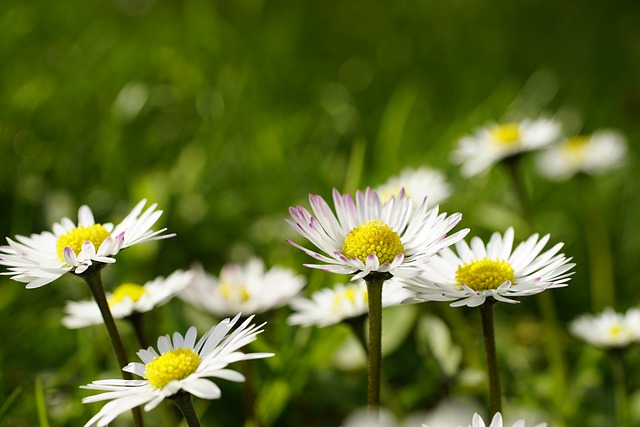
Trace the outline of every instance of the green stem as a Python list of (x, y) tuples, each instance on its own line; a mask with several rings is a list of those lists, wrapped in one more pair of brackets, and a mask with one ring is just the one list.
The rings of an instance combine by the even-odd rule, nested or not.
[(623, 349), (614, 349), (610, 352), (612, 363), (612, 367), (615, 384), (614, 383), (615, 389), (616, 427), (629, 427), (628, 399), (627, 401), (626, 378), (625, 367), (623, 353)]
[(171, 396), (170, 399), (175, 402), (183, 414), (187, 423), (188, 427), (200, 427), (201, 425), (194, 408), (191, 394), (183, 391), (179, 391), (179, 392)]
[(520, 171), (520, 164), (521, 156), (517, 155), (508, 158), (503, 161), (513, 187), (514, 194), (516, 195), (521, 214), (524, 220), (530, 225), (532, 225), (531, 212), (525, 184)]
[(486, 357), (489, 381), (489, 394), (491, 418), (498, 412), (501, 412), (501, 386), (497, 360), (497, 355), (495, 343), (494, 318), (493, 308), (495, 303), (495, 299), (491, 298), (479, 307), (481, 315), (482, 323), (483, 338)]
[(382, 360), (381, 347), (382, 319), (382, 289), (385, 279), (374, 275), (373, 279), (371, 274), (365, 278), (368, 294), (369, 318), (369, 349), (368, 356), (369, 360), (368, 367), (368, 407), (370, 420), (372, 423), (377, 421), (380, 401), (381, 358)]
[(150, 346), (149, 342), (147, 338), (144, 330), (143, 313), (134, 312), (126, 318), (131, 324), (134, 330), (139, 343), (142, 349), (146, 349)]
[[(111, 313), (109, 307), (101, 277), (100, 269), (89, 268), (81, 277), (86, 281), (101, 312), (118, 364), (121, 369), (128, 364), (128, 361), (124, 345), (114, 321)], [(141, 408), (137, 407), (132, 409), (134, 421), (137, 427), (142, 427), (143, 425), (140, 409)], [(132, 373), (122, 371), (123, 378), (128, 380), (133, 379)]]

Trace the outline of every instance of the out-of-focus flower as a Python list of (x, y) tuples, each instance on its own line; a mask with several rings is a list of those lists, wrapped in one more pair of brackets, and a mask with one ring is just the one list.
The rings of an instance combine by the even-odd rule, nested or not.
[[(295, 311), (288, 319), (288, 323), (293, 325), (312, 326), (322, 327), (338, 323), (342, 320), (360, 316), (368, 313), (368, 302), (367, 289), (363, 281), (345, 284), (337, 284), (332, 288), (321, 289), (313, 294), (310, 299), (298, 298), (291, 300), (290, 305)], [(392, 279), (383, 284), (382, 303), (384, 307), (399, 304), (412, 293), (404, 289), (399, 281)]]
[(471, 418), (481, 409), (479, 405), (471, 400), (459, 397), (443, 400), (423, 418), (423, 423), (429, 426), (438, 427), (454, 427), (467, 426)]
[(142, 200), (134, 208), (115, 228), (112, 223), (96, 224), (90, 207), (83, 205), (78, 210), (78, 225), (68, 218), (64, 218), (58, 223), (53, 224), (52, 232), (46, 231), (39, 234), (33, 234), (29, 237), (17, 235), (14, 240), (7, 238), (8, 246), (0, 246), (0, 264), (7, 266), (9, 271), (1, 274), (12, 276), (12, 280), (27, 283), (27, 288), (36, 288), (52, 282), (68, 272), (80, 275), (93, 265), (100, 266), (117, 261), (114, 257), (122, 249), (144, 242), (172, 237), (176, 234), (162, 234), (166, 229), (150, 231), (163, 212), (156, 210), (157, 204), (152, 204), (142, 213), (146, 200)]
[[(182, 271), (178, 270), (166, 278), (159, 277), (142, 285), (131, 283), (125, 283), (116, 288), (113, 293), (108, 293), (107, 298), (110, 310), (114, 319), (126, 318), (134, 313), (142, 313), (150, 311), (155, 307), (164, 304), (186, 287), (194, 277), (194, 273), (190, 271)], [(67, 301), (65, 308), (65, 316), (61, 322), (68, 328), (79, 328), (102, 323), (103, 319), (97, 303), (93, 300), (84, 301)]]
[(403, 188), (406, 196), (412, 199), (415, 206), (419, 206), (426, 196), (430, 204), (438, 204), (450, 196), (451, 192), (451, 186), (446, 180), (444, 174), (437, 170), (425, 167), (421, 167), (417, 169), (405, 169), (399, 174), (388, 179), (386, 183), (374, 189), (382, 201), (387, 201), (393, 196), (397, 196)]
[[(500, 412), (497, 412), (492, 419), (490, 424), (487, 426), (481, 416), (476, 413), (473, 416), (471, 425), (469, 427), (507, 427), (503, 422), (502, 416)], [(525, 420), (522, 419), (515, 422), (511, 427), (525, 427)], [(535, 427), (546, 427), (548, 423), (541, 423), (534, 426)], [(437, 423), (432, 425), (430, 427), (444, 427)], [(429, 425), (423, 424), (423, 427), (429, 427)], [(462, 425), (458, 427), (463, 427)]]
[(357, 191), (355, 200), (349, 195), (343, 195), (334, 189), (333, 196), (336, 215), (321, 196), (309, 195), (313, 215), (300, 206), (290, 208), (291, 220), (286, 220), (290, 226), (316, 246), (323, 254), (303, 247), (289, 240), (291, 244), (323, 264), (305, 264), (305, 266), (340, 274), (353, 274), (352, 280), (362, 279), (372, 273), (387, 273), (391, 276), (412, 277), (420, 273), (424, 264), (437, 252), (463, 238), (467, 234), (468, 228), (447, 237), (447, 233), (461, 220), (461, 214), (457, 213), (450, 216), (438, 213), (438, 207), (427, 211), (425, 198), (416, 210), (412, 208), (412, 201), (402, 191), (382, 204), (377, 193), (368, 188), (365, 192)]
[(559, 243), (543, 253), (540, 253), (549, 240), (549, 234), (541, 238), (536, 233), (520, 244), (512, 251), (514, 236), (513, 228), (508, 228), (503, 236), (499, 233), (494, 233), (486, 246), (479, 237), (472, 238), (470, 245), (463, 241), (456, 243), (457, 254), (448, 247), (431, 259), (420, 276), (407, 280), (407, 288), (417, 294), (404, 302), (441, 301), (454, 301), (451, 306), (465, 306), (474, 307), (483, 304), (488, 296), (502, 302), (517, 303), (511, 297), (534, 295), (547, 289), (566, 286), (573, 272), (569, 272), (575, 265), (563, 254), (558, 254), (564, 243)]
[(588, 343), (601, 348), (621, 348), (640, 341), (640, 309), (633, 308), (624, 313), (617, 313), (612, 308), (607, 308), (601, 313), (597, 315), (586, 314), (579, 317), (570, 323), (570, 331), (575, 335)]
[(588, 136), (578, 136), (569, 138), (557, 145), (550, 147), (539, 154), (537, 161), (537, 165), (541, 174), (551, 179), (560, 180), (568, 178), (580, 172), (593, 175), (621, 166), (627, 151), (626, 139), (620, 134), (613, 131), (600, 131)]
[(196, 275), (187, 288), (179, 295), (182, 299), (218, 317), (222, 317), (239, 312), (261, 313), (284, 305), (303, 288), (307, 280), (302, 276), (287, 268), (275, 266), (267, 270), (262, 260), (254, 257), (245, 264), (227, 264), (221, 269), (219, 278), (206, 273), (201, 266), (194, 267)]
[(207, 378), (219, 378), (239, 382), (244, 381), (244, 375), (226, 368), (230, 363), (240, 361), (274, 356), (272, 353), (242, 353), (237, 350), (255, 340), (263, 325), (249, 325), (254, 316), (248, 318), (232, 332), (231, 331), (240, 317), (240, 313), (232, 319), (225, 319), (211, 329), (196, 343), (196, 327), (190, 327), (184, 337), (177, 332), (173, 334), (173, 341), (169, 335), (159, 337), (157, 344), (158, 352), (152, 347), (140, 350), (137, 354), (143, 363), (132, 362), (122, 369), (144, 378), (140, 380), (111, 379), (95, 381), (81, 388), (106, 392), (84, 398), (81, 402), (86, 403), (109, 400), (96, 415), (86, 423), (85, 427), (95, 424), (104, 427), (120, 414), (138, 406), (144, 405), (144, 411), (150, 411), (166, 398), (183, 391), (204, 399), (219, 399), (222, 391), (216, 384)]
[(493, 124), (477, 129), (473, 135), (464, 137), (459, 141), (458, 146), (452, 155), (453, 162), (461, 165), (461, 172), (463, 176), (470, 177), (478, 174), (486, 170), (503, 159), (525, 152), (539, 149), (558, 140), (561, 132), (561, 127), (559, 123), (550, 119), (540, 119), (534, 120), (526, 119), (519, 122), (515, 122), (499, 124)]

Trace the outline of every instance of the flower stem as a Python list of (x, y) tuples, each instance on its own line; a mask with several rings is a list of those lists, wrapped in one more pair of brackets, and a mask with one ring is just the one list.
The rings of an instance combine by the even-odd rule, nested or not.
[(189, 427), (200, 427), (201, 425), (194, 408), (191, 394), (183, 391), (179, 391), (179, 392), (171, 396), (170, 399), (174, 401), (182, 412)]
[(615, 389), (616, 425), (618, 427), (629, 427), (629, 422), (627, 394), (625, 381), (626, 375), (623, 354), (623, 349), (613, 349), (610, 353), (615, 384), (614, 383)]
[(144, 314), (139, 312), (134, 312), (129, 316), (127, 317), (133, 328), (141, 348), (147, 349), (150, 345), (145, 333), (144, 329), (144, 325), (143, 318)]
[(482, 320), (482, 326), (485, 352), (486, 356), (489, 381), (489, 394), (491, 417), (493, 417), (497, 412), (501, 412), (501, 386), (497, 360), (495, 341), (494, 321), (493, 308), (496, 301), (492, 298), (486, 300), (486, 302), (479, 307)]
[(382, 315), (382, 290), (385, 279), (370, 275), (365, 278), (368, 294), (369, 320), (368, 383), (368, 410), (371, 423), (377, 421), (380, 403), (381, 363), (382, 356), (381, 351)]
[(530, 207), (525, 184), (520, 171), (520, 163), (521, 157), (518, 155), (505, 159), (503, 163), (505, 164), (513, 189), (518, 201), (522, 217), (528, 224), (532, 224)]
[[(81, 276), (87, 283), (99, 308), (113, 348), (119, 366), (122, 368), (128, 364), (128, 361), (124, 345), (114, 321), (108, 305), (101, 276), (100, 270), (91, 268)], [(141, 408), (137, 407), (132, 409), (134, 421), (137, 427), (142, 427), (143, 425), (140, 409)], [(133, 379), (132, 373), (122, 371), (122, 375), (124, 379)]]

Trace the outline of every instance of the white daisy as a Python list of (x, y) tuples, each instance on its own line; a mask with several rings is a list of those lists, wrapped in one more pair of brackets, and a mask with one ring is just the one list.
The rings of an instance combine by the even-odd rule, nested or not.
[(201, 266), (195, 267), (196, 276), (190, 284), (180, 295), (182, 299), (216, 316), (221, 317), (240, 312), (261, 313), (284, 305), (306, 285), (306, 279), (289, 269), (277, 266), (266, 270), (263, 261), (257, 258), (253, 258), (243, 265), (237, 264), (226, 264), (221, 270), (218, 278), (205, 272)]
[(595, 346), (606, 348), (621, 348), (640, 341), (640, 309), (630, 309), (624, 314), (615, 312), (612, 308), (608, 308), (598, 315), (583, 315), (574, 320), (570, 325), (570, 330), (574, 335)]
[(29, 237), (17, 235), (15, 240), (7, 238), (8, 246), (0, 246), (0, 264), (7, 266), (9, 271), (1, 274), (12, 276), (15, 281), (27, 283), (27, 288), (34, 288), (46, 285), (68, 272), (80, 275), (95, 263), (102, 264), (115, 263), (113, 256), (123, 249), (144, 242), (172, 237), (176, 234), (162, 234), (167, 228), (156, 231), (149, 230), (163, 213), (155, 209), (158, 205), (152, 204), (142, 213), (146, 200), (142, 200), (134, 208), (115, 228), (112, 223), (96, 224), (90, 207), (82, 205), (78, 212), (78, 225), (68, 218), (64, 218), (58, 223), (53, 224), (52, 232), (46, 231), (39, 234), (33, 234)]
[(537, 165), (540, 173), (549, 178), (560, 180), (568, 178), (580, 172), (588, 174), (597, 174), (621, 166), (627, 151), (626, 139), (620, 134), (612, 131), (601, 131), (588, 136), (580, 136), (568, 138), (561, 143), (542, 152), (538, 157)]
[(561, 132), (561, 125), (555, 121), (548, 119), (526, 120), (501, 124), (493, 124), (477, 129), (474, 135), (464, 137), (459, 141), (457, 149), (453, 152), (452, 157), (453, 162), (462, 165), (461, 172), (463, 176), (470, 177), (478, 174), (488, 169), (494, 164), (505, 158), (524, 152), (539, 149), (557, 140)]
[[(298, 298), (291, 300), (290, 305), (295, 311), (287, 320), (290, 325), (317, 326), (322, 327), (338, 323), (342, 320), (360, 316), (368, 313), (368, 293), (364, 282), (360, 281), (355, 283), (337, 284), (332, 288), (325, 288), (313, 293), (310, 299)], [(402, 287), (402, 283), (394, 278), (385, 282), (382, 295), (382, 307), (397, 305), (412, 294)]]
[(392, 276), (411, 277), (418, 275), (431, 256), (451, 244), (461, 239), (469, 232), (467, 228), (450, 236), (446, 235), (461, 220), (461, 214), (457, 213), (447, 217), (446, 213), (438, 214), (438, 206), (427, 211), (425, 198), (416, 209), (412, 209), (412, 201), (402, 189), (397, 197), (392, 197), (385, 203), (381, 203), (377, 193), (368, 188), (365, 192), (357, 191), (355, 200), (349, 195), (343, 195), (334, 189), (333, 196), (336, 215), (321, 196), (309, 195), (313, 215), (300, 205), (289, 210), (293, 220), (287, 220), (288, 224), (327, 255), (305, 248), (289, 240), (286, 241), (324, 264), (305, 264), (305, 266), (340, 274), (353, 274), (352, 281), (364, 278), (371, 273), (387, 273)]
[(424, 198), (428, 196), (429, 203), (436, 204), (441, 202), (450, 196), (452, 190), (443, 173), (437, 170), (425, 167), (415, 169), (405, 169), (399, 174), (388, 179), (386, 183), (375, 189), (381, 200), (385, 201), (399, 194), (400, 190), (404, 188), (406, 196), (412, 199), (416, 206), (420, 204)]
[(196, 343), (196, 327), (190, 327), (184, 337), (177, 332), (173, 334), (173, 341), (169, 335), (159, 337), (157, 343), (158, 352), (152, 347), (140, 350), (137, 354), (143, 363), (129, 363), (123, 370), (145, 378), (141, 380), (132, 380), (112, 379), (95, 381), (81, 388), (104, 391), (104, 393), (84, 398), (81, 402), (88, 403), (109, 400), (96, 415), (86, 423), (85, 427), (95, 424), (104, 427), (120, 414), (140, 405), (145, 405), (144, 410), (149, 411), (155, 408), (160, 402), (182, 390), (203, 399), (219, 399), (222, 391), (216, 384), (206, 378), (213, 377), (238, 382), (244, 381), (244, 376), (236, 371), (225, 369), (228, 364), (239, 361), (273, 356), (273, 353), (242, 353), (237, 350), (254, 341), (264, 325), (249, 325), (254, 316), (248, 317), (234, 332), (229, 333), (240, 317), (239, 314), (232, 319), (226, 319), (211, 329)]
[(457, 255), (451, 248), (446, 248), (432, 258), (421, 276), (408, 280), (406, 287), (417, 294), (404, 302), (439, 301), (455, 301), (450, 305), (455, 307), (464, 305), (474, 307), (483, 304), (488, 296), (502, 302), (517, 303), (512, 297), (534, 295), (547, 289), (567, 286), (573, 272), (568, 271), (576, 265), (568, 261), (572, 259), (558, 253), (564, 243), (559, 243), (543, 253), (540, 253), (549, 240), (549, 234), (540, 239), (537, 233), (520, 244), (512, 251), (514, 236), (514, 228), (508, 228), (502, 237), (499, 232), (492, 235), (486, 247), (480, 238), (474, 236), (469, 244), (462, 240), (456, 244)]
[[(134, 313), (142, 313), (150, 311), (155, 307), (165, 303), (182, 290), (190, 283), (194, 276), (193, 271), (182, 271), (178, 270), (166, 278), (159, 277), (142, 285), (131, 283), (125, 283), (116, 288), (113, 293), (106, 293), (111, 313), (114, 319), (126, 318)], [(65, 308), (65, 316), (61, 322), (68, 328), (79, 328), (103, 323), (103, 317), (97, 304), (93, 299), (84, 301), (67, 301)]]
[[(490, 424), (487, 426), (481, 416), (475, 413), (472, 419), (472, 423), (469, 427), (501, 427), (505, 426), (501, 413), (497, 412), (492, 419)], [(525, 427), (525, 420), (521, 419), (513, 423), (512, 427)], [(534, 426), (535, 427), (546, 427), (548, 423), (541, 423)], [(429, 426), (423, 423), (423, 427), (429, 427)], [(434, 423), (433, 427), (438, 427), (438, 425)]]

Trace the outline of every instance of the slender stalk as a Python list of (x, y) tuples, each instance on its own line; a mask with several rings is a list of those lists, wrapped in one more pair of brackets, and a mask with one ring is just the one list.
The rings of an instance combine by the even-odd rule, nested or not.
[(526, 188), (524, 181), (520, 172), (520, 163), (521, 157), (518, 155), (505, 159), (503, 163), (506, 167), (513, 189), (514, 193), (516, 196), (523, 219), (530, 225), (532, 224), (532, 220), (530, 206)]
[[(95, 269), (91, 268), (81, 276), (86, 281), (101, 312), (118, 364), (121, 369), (128, 364), (128, 361), (124, 345), (114, 321), (108, 305), (101, 276), (100, 269)], [(134, 421), (137, 427), (142, 427), (143, 425), (140, 409), (141, 408), (137, 407), (132, 409)], [(122, 375), (124, 379), (133, 379), (132, 373), (122, 371)]]
[(370, 420), (372, 423), (377, 421), (380, 403), (381, 363), (382, 356), (381, 351), (382, 315), (382, 289), (385, 279), (378, 276), (371, 277), (371, 274), (365, 278), (368, 294), (369, 320), (368, 383), (368, 408)]
[(187, 423), (188, 427), (201, 427), (201, 425), (194, 408), (191, 394), (183, 391), (179, 391), (179, 392), (171, 396), (170, 399), (175, 402), (183, 414)]
[(144, 330), (143, 313), (134, 312), (126, 318), (131, 324), (134, 330), (139, 343), (142, 348), (147, 349), (150, 345)]
[(615, 395), (616, 421), (615, 425), (618, 427), (629, 427), (629, 421), (628, 398), (626, 387), (626, 374), (623, 353), (623, 349), (612, 349), (610, 353), (612, 364), (612, 368), (614, 377)]
[(489, 394), (491, 418), (498, 412), (501, 412), (501, 385), (498, 367), (495, 341), (494, 318), (493, 308), (496, 301), (492, 298), (486, 300), (486, 302), (479, 307), (481, 315), (482, 323), (483, 338), (486, 357), (489, 381)]

